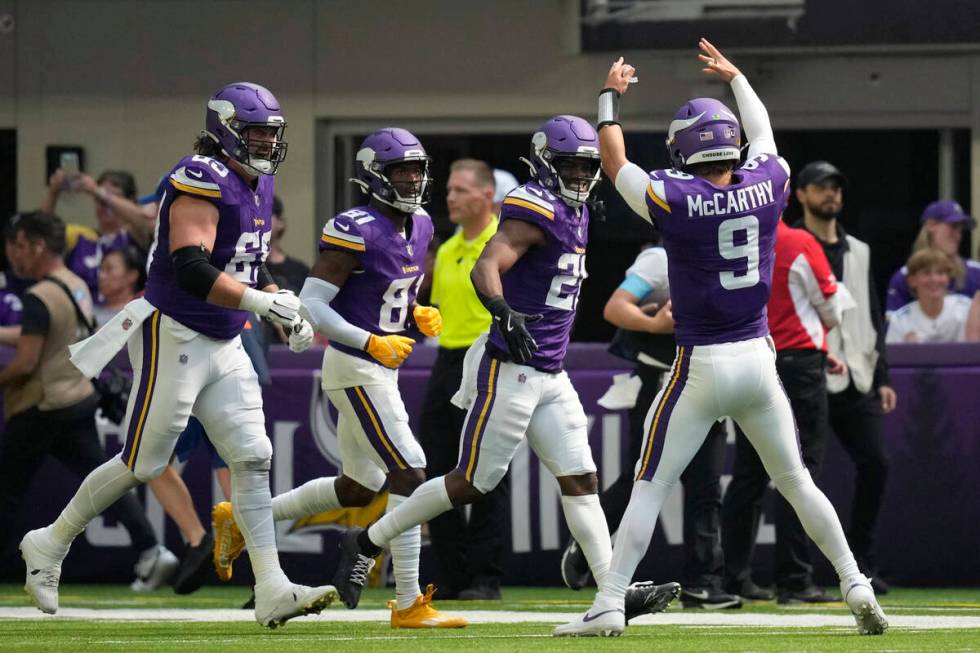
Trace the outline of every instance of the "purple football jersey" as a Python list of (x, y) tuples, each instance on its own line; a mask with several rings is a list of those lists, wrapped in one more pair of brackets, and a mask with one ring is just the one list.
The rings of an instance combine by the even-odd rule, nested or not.
[(0, 326), (15, 326), (21, 324), (22, 320), (23, 307), (20, 298), (12, 292), (7, 290), (0, 290)]
[(220, 162), (205, 156), (196, 155), (183, 158), (168, 175), (169, 183), (161, 199), (156, 235), (150, 254), (145, 298), (165, 314), (191, 329), (215, 339), (231, 339), (242, 331), (248, 314), (244, 311), (217, 306), (195, 297), (178, 286), (169, 251), (171, 205), (178, 196), (185, 195), (214, 204), (219, 212), (216, 237), (210, 259), (212, 265), (247, 285), (255, 288), (258, 269), (265, 260), (269, 251), (274, 180), (272, 176), (260, 175), (254, 191), (243, 179)]
[(107, 235), (102, 235), (93, 240), (84, 235), (80, 235), (75, 244), (65, 257), (65, 265), (86, 283), (92, 296), (99, 304), (102, 300), (98, 286), (98, 275), (102, 259), (109, 252), (124, 248), (130, 244), (130, 239), (127, 233), (123, 232)]
[(669, 261), (668, 276), (670, 284), (676, 340), (681, 345), (704, 345), (734, 342), (768, 335), (766, 308), (771, 286), (777, 223), (786, 204), (789, 191), (789, 168), (784, 160), (773, 154), (761, 154), (747, 161), (735, 171), (732, 185), (718, 188), (705, 179), (674, 170), (658, 170), (651, 173), (645, 201), (662, 237)]
[[(588, 237), (588, 208), (574, 209), (535, 182), (529, 182), (509, 192), (501, 207), (499, 220), (517, 219), (532, 223), (544, 232), (546, 241), (543, 246), (529, 249), (502, 277), (504, 297), (513, 310), (528, 314), (541, 314), (544, 318), (526, 326), (539, 347), (527, 365), (548, 372), (560, 372), (566, 354), (582, 281), (587, 277), (585, 260)], [(509, 351), (497, 325), (493, 322), (489, 335), (490, 346), (500, 352)]]
[[(374, 334), (402, 334), (423, 279), (426, 254), (433, 235), (433, 225), (430, 216), (423, 210), (418, 210), (407, 219), (404, 237), (396, 228), (393, 222), (379, 210), (370, 206), (360, 206), (339, 214), (325, 223), (319, 244), (319, 250), (336, 250), (354, 254), (361, 266), (350, 275), (331, 305), (347, 322)], [(377, 363), (367, 352), (334, 341), (331, 345), (344, 352)]]

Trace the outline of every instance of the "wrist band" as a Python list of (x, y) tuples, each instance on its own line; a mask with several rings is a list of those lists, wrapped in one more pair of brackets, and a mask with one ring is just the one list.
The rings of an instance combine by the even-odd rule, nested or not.
[(597, 130), (610, 125), (619, 125), (619, 102), (620, 96), (619, 92), (611, 88), (605, 88), (599, 93), (598, 101)]

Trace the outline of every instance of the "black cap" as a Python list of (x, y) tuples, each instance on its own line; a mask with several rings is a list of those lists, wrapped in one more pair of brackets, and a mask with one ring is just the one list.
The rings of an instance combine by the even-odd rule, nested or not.
[(804, 166), (797, 175), (797, 187), (801, 188), (809, 184), (818, 184), (832, 177), (836, 178), (841, 186), (846, 186), (848, 182), (847, 178), (843, 175), (837, 167), (826, 161), (814, 161)]

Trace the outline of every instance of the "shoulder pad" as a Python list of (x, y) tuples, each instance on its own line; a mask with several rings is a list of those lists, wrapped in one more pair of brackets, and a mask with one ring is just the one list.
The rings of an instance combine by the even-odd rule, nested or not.
[(198, 154), (190, 157), (186, 157), (179, 162), (169, 176), (169, 184), (178, 191), (193, 196), (213, 200), (221, 199), (221, 186), (231, 172), (222, 162)]
[(526, 184), (513, 189), (505, 198), (501, 207), (501, 219), (509, 216), (516, 217), (530, 217), (538, 219), (543, 218), (553, 222), (556, 213), (555, 204), (558, 200), (553, 194), (548, 191)]
[(358, 209), (353, 209), (339, 214), (326, 222), (321, 235), (319, 243), (320, 250), (329, 249), (360, 253), (366, 251), (366, 241), (364, 235), (364, 226), (375, 220), (374, 216)]

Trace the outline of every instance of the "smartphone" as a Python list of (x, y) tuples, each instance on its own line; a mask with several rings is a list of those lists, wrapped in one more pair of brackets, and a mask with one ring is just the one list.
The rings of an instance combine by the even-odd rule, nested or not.
[(64, 174), (64, 180), (65, 190), (71, 191), (75, 189), (76, 182), (81, 173), (79, 162), (79, 157), (77, 152), (62, 152), (60, 156), (59, 166)]

